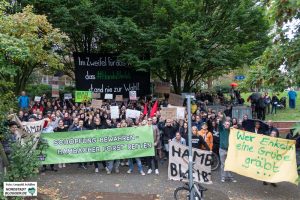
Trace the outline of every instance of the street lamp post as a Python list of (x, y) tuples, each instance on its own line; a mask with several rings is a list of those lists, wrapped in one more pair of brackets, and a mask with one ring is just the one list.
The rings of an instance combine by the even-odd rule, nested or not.
[(190, 195), (190, 200), (193, 200), (193, 197), (194, 195), (192, 191), (193, 183), (193, 169), (192, 171), (193, 165), (192, 148), (192, 134), (191, 130), (192, 126), (191, 121), (191, 95), (186, 95), (187, 101), (188, 119), (188, 135), (189, 143), (188, 141), (189, 149), (189, 160), (188, 164), (189, 170), (189, 188), (191, 192)]

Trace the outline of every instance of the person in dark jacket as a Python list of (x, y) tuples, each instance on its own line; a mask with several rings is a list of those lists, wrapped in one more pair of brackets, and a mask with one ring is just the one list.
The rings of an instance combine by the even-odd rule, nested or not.
[(165, 127), (163, 129), (163, 140), (166, 153), (167, 158), (169, 154), (168, 155), (169, 149), (169, 141), (173, 139), (175, 137), (177, 129), (173, 125), (171, 119), (167, 119), (166, 122)]
[(275, 126), (274, 128), (273, 121), (272, 120), (268, 120), (267, 125), (268, 123), (268, 129), (266, 133), (266, 135), (269, 135), (269, 137), (274, 130), (276, 133), (276, 137), (279, 137), (279, 131)]
[[(54, 132), (67, 132), (68, 130), (68, 128), (64, 126), (64, 120), (60, 119), (58, 122), (58, 128), (57, 126), (54, 130)], [(65, 163), (59, 163), (58, 166), (58, 168), (64, 168), (66, 167)]]
[(204, 149), (210, 151), (210, 148), (209, 147), (203, 138), (203, 137), (198, 135), (198, 130), (196, 126), (193, 126), (192, 129), (192, 147), (197, 149), (201, 149), (201, 147), (202, 147), (206, 148)]
[(255, 125), (251, 131), (249, 131), (257, 134), (266, 134), (261, 127), (261, 124), (258, 120), (257, 122), (256, 120)]
[[(71, 131), (82, 131), (87, 130), (84, 126), (84, 122), (81, 118), (78, 123), (78, 126), (74, 127)], [(87, 163), (79, 163), (79, 167), (78, 165), (79, 168), (87, 169)]]
[[(94, 121), (95, 122), (92, 128), (93, 130), (97, 130), (104, 129), (104, 127), (101, 123), (101, 122), (100, 118), (98, 118), (96, 117)], [(95, 173), (98, 173), (99, 171), (99, 166), (97, 161), (94, 162), (95, 169)], [(101, 162), (103, 166), (106, 170), (107, 172), (108, 170), (108, 169), (105, 161), (101, 161)]]
[(265, 120), (265, 110), (266, 106), (265, 101), (263, 96), (261, 96), (258, 101), (257, 105), (256, 106), (257, 114), (257, 118), (261, 120)]
[(276, 94), (273, 94), (271, 102), (272, 107), (271, 108), (271, 114), (273, 114), (273, 111), (275, 115), (276, 113), (277, 108), (279, 101), (279, 99)]
[(188, 123), (186, 122), (184, 122), (183, 127), (180, 127), (179, 132), (182, 138), (183, 137), (185, 140), (187, 145), (188, 143)]

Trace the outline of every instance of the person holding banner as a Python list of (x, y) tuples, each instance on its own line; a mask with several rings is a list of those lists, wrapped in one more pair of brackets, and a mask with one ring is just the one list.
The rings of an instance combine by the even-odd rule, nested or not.
[[(84, 122), (81, 118), (78, 123), (78, 126), (74, 127), (71, 131), (82, 131), (87, 130), (84, 126)], [(80, 168), (87, 169), (87, 163), (79, 163), (78, 168)]]
[[(137, 164), (138, 169), (139, 173), (143, 176), (145, 176), (145, 174), (143, 170), (143, 166), (140, 158), (134, 158)], [(131, 159), (128, 159), (129, 171), (128, 169), (127, 173), (130, 174), (133, 172), (134, 166), (133, 162), (133, 158), (129, 158)], [(145, 121), (145, 123), (138, 125), (141, 126), (145, 125), (147, 124)]]
[(164, 125), (162, 129), (163, 131), (163, 140), (164, 146), (166, 153), (166, 159), (167, 159), (169, 155), (168, 151), (169, 153), (169, 145), (168, 145), (170, 140), (172, 140), (175, 136), (177, 130), (176, 127), (173, 126), (171, 119), (167, 119), (165, 125), (165, 127)]
[(180, 132), (176, 132), (176, 134), (175, 138), (172, 139), (172, 141), (173, 141), (186, 146), (186, 140), (182, 137), (181, 136)]
[(201, 149), (202, 146), (204, 146), (205, 150), (210, 150), (209, 146), (207, 144), (204, 139), (200, 136), (198, 134), (198, 130), (196, 126), (193, 126), (192, 129), (192, 147), (197, 149)]
[(148, 118), (148, 126), (152, 126), (153, 130), (154, 143), (155, 151), (155, 155), (152, 157), (148, 157), (147, 160), (148, 170), (147, 174), (151, 174), (152, 172), (152, 162), (154, 162), (155, 170), (155, 174), (158, 175), (159, 175), (158, 165), (158, 161), (157, 156), (158, 158), (158, 152), (159, 152), (161, 148), (160, 141), (160, 134), (157, 125), (152, 125), (152, 118)]
[[(102, 126), (100, 118), (96, 117), (95, 116), (94, 122), (95, 122), (93, 127), (91, 128), (94, 130), (104, 129), (103, 128), (103, 126)], [(99, 171), (99, 166), (97, 161), (94, 162), (95, 169), (95, 173), (98, 173)], [(101, 162), (103, 166), (106, 170), (107, 172), (108, 170), (108, 169), (106, 165), (106, 162), (105, 161), (101, 161)]]
[(203, 123), (202, 128), (198, 133), (200, 137), (201, 136), (203, 138), (209, 147), (210, 151), (214, 150), (213, 149), (213, 137), (212, 133), (208, 131), (208, 127), (206, 123)]
[[(67, 127), (64, 126), (64, 122), (61, 118), (58, 122), (58, 128), (57, 126), (54, 130), (54, 132), (66, 132), (68, 131)], [(65, 163), (59, 163), (58, 166), (58, 168), (64, 168), (66, 167)]]
[(187, 144), (188, 142), (188, 123), (186, 122), (185, 121), (182, 128), (181, 126), (179, 130), (181, 137), (183, 137), (185, 140)]
[[(115, 172), (118, 174), (120, 172), (119, 169), (120, 164), (120, 160), (109, 160), (111, 161), (107, 161), (107, 173), (108, 175), (111, 174), (112, 170), (113, 172), (113, 168), (115, 168)], [(122, 122), (124, 123), (119, 123), (117, 124), (117, 128), (123, 128), (127, 127), (127, 126), (126, 122)], [(107, 119), (106, 122), (108, 127), (107, 128), (109, 128), (109, 127), (112, 128), (111, 120)]]
[(225, 121), (224, 125), (223, 123), (222, 125), (222, 121), (219, 120), (217, 121), (219, 125), (220, 143), (219, 152), (221, 164), (221, 182), (223, 183), (226, 181), (237, 182), (233, 177), (232, 173), (228, 171), (224, 171), (225, 161), (227, 157), (228, 148), (229, 144), (229, 140), (230, 126), (230, 121)]
[[(269, 136), (272, 137), (279, 137), (279, 135), (278, 135), (276, 130), (272, 130)], [(277, 187), (277, 184), (273, 183), (270, 183), (271, 186), (276, 187)], [(268, 185), (269, 183), (265, 181), (263, 181), (263, 185)]]

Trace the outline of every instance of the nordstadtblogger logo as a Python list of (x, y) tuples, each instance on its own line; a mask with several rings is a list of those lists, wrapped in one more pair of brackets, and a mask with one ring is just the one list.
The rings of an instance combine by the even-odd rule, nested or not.
[(28, 193), (29, 193), (33, 196), (35, 194), (36, 190), (34, 187), (30, 187), (32, 188), (28, 188)]

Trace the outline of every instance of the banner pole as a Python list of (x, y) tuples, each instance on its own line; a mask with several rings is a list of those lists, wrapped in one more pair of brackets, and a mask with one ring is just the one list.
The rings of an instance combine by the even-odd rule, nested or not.
[(192, 191), (193, 183), (193, 172), (192, 168), (193, 168), (192, 149), (192, 135), (191, 130), (192, 126), (191, 121), (191, 101), (190, 103), (191, 96), (189, 95), (186, 96), (187, 100), (188, 118), (188, 134), (189, 156), (189, 161), (188, 165), (189, 169), (189, 188), (191, 192), (190, 193), (190, 200), (191, 200), (195, 199), (193, 197), (194, 195)]

